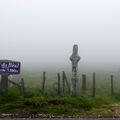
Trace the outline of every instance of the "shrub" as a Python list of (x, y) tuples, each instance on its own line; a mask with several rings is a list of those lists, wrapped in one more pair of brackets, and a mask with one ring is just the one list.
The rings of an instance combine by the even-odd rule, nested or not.
[(38, 107), (43, 107), (45, 105), (45, 101), (44, 97), (33, 97), (31, 98), (25, 98), (24, 101), (24, 105)]
[(28, 91), (25, 92), (25, 96), (23, 97), (27, 98), (31, 98), (35, 96), (40, 96), (40, 94), (39, 90), (30, 88), (26, 90)]
[(21, 98), (20, 92), (15, 88), (9, 88), (8, 91), (4, 92), (0, 92), (0, 102), (13, 101), (15, 101)]

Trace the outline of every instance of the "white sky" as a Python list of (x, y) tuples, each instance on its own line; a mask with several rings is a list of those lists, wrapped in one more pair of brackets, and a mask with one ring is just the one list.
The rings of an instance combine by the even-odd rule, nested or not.
[(87, 66), (93, 65), (108, 66), (116, 66), (120, 67), (120, 52), (119, 54), (120, 48), (120, 0), (1, 0), (0, 3), (0, 59), (9, 59), (21, 61), (25, 65), (33, 65), (37, 63), (40, 66), (46, 65), (50, 65), (54, 67), (58, 67), (61, 65), (64, 67), (71, 64), (69, 58), (72, 53), (72, 48), (73, 44), (78, 44), (79, 48), (79, 54), (81, 57), (80, 65)]

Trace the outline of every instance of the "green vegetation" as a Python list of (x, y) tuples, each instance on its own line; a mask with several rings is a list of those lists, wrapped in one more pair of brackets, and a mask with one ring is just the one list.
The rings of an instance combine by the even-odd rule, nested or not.
[(39, 113), (50, 114), (58, 115), (63, 114), (84, 115), (90, 114), (93, 112), (95, 113), (98, 109), (101, 110), (102, 113), (104, 111), (100, 109), (110, 109), (110, 104), (112, 104), (119, 101), (120, 100), (120, 96), (119, 98), (117, 94), (113, 97), (101, 97), (97, 96), (96, 98), (92, 98), (91, 96), (81, 96), (73, 97), (63, 94), (65, 95), (59, 95), (52, 93), (42, 95), (39, 91), (35, 90), (29, 90), (26, 92), (24, 97), (21, 96), (18, 90), (14, 88), (11, 88), (7, 91), (9, 92), (1, 92), (0, 95), (0, 113), (28, 113), (35, 114)]
[[(24, 72), (24, 75), (18, 76), (17, 76), (12, 80), (18, 82), (19, 79), (24, 76), (25, 84), (25, 92), (26, 90), (24, 97), (20, 95), (20, 94), (17, 88), (12, 88), (12, 87), (7, 91), (9, 92), (2, 93), (1, 91), (0, 96), (0, 113), (30, 113), (35, 114), (39, 113), (50, 114), (61, 115), (59, 114), (82, 115), (111, 115), (115, 113), (115, 109), (114, 104), (118, 104), (119, 106), (120, 98), (120, 89), (119, 80), (120, 76), (116, 72), (114, 79), (114, 96), (111, 96), (110, 74), (103, 73), (96, 73), (96, 96), (94, 99), (92, 96), (92, 73), (86, 74), (87, 76), (87, 81), (86, 79), (87, 86), (87, 90), (85, 94), (83, 93), (81, 88), (82, 82), (82, 78), (80, 77), (78, 85), (78, 95), (75, 97), (71, 97), (68, 92), (67, 88), (66, 87), (65, 92), (63, 95), (62, 90), (62, 80), (61, 83), (61, 94), (58, 95), (57, 90), (57, 84), (53, 84), (58, 82), (57, 81), (57, 73), (51, 72), (47, 72), (47, 74), (45, 84), (45, 90), (43, 95), (40, 90), (42, 85), (42, 73), (36, 72), (32, 74), (32, 71), (29, 73)], [(69, 82), (70, 84), (70, 79), (71, 77), (69, 73), (66, 73)]]

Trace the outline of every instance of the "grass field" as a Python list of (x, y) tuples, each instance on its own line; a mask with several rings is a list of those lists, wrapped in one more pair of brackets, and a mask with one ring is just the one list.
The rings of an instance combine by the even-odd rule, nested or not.
[[(56, 85), (53, 89), (53, 84), (58, 81), (57, 80), (57, 72), (46, 72), (47, 79), (46, 77), (45, 91), (44, 94), (40, 92), (41, 88), (42, 78), (42, 72), (36, 72), (28, 71), (30, 72), (25, 72), (20, 76), (15, 76), (12, 80), (17, 82), (19, 81), (21, 77), (23, 77), (25, 81), (25, 88), (26, 92), (24, 97), (20, 95), (19, 91), (15, 88), (9, 88), (8, 93), (0, 93), (0, 113), (30, 113), (35, 114), (39, 113), (54, 114), (68, 114), (91, 115), (95, 115), (99, 114), (104, 115), (110, 115), (114, 114), (114, 112), (112, 105), (116, 103), (119, 103), (120, 99), (120, 89), (119, 74), (115, 73), (114, 76), (114, 89), (115, 93), (114, 96), (111, 96), (110, 77), (111, 74), (106, 72), (96, 72), (96, 96), (94, 99), (92, 96), (92, 72), (89, 72), (85, 75), (87, 75), (87, 89), (86, 94), (83, 94), (81, 87), (82, 83), (81, 73), (79, 76), (78, 87), (78, 92), (76, 97), (71, 97), (67, 90), (63, 95), (62, 91), (60, 95), (57, 94), (57, 87)], [(70, 72), (66, 72), (67, 77), (70, 84), (71, 73)], [(62, 80), (61, 82), (61, 91), (62, 89)]]
[(99, 114), (105, 116), (114, 115), (114, 111), (112, 106), (110, 105), (117, 103), (119, 103), (120, 97), (119, 95), (111, 96), (98, 96), (95, 98), (92, 97), (87, 95), (84, 96), (80, 95), (82, 96), (71, 97), (71, 96), (66, 94), (62, 95), (58, 95), (54, 93), (52, 93), (40, 94), (40, 92), (36, 90), (35, 89), (31, 91), (29, 90), (26, 92), (24, 97), (20, 95), (19, 91), (15, 88), (9, 88), (8, 92), (2, 93), (0, 93), (0, 113), (19, 113), (34, 114), (34, 115), (39, 113), (42, 114), (48, 114), (59, 115), (63, 114), (70, 115), (97, 115)]

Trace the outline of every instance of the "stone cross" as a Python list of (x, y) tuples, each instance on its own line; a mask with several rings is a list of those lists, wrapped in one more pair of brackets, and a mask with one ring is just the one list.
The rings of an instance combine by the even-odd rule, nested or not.
[(78, 63), (80, 59), (80, 56), (78, 56), (78, 45), (74, 45), (73, 48), (73, 52), (70, 58), (70, 59), (72, 63), (72, 78), (71, 91), (71, 95), (74, 96), (76, 95), (77, 89), (77, 84), (78, 80), (77, 76), (78, 68)]

